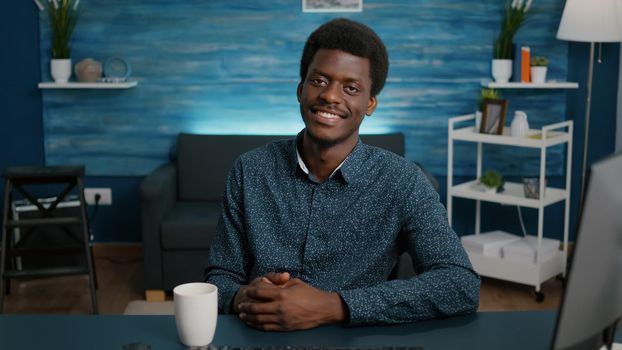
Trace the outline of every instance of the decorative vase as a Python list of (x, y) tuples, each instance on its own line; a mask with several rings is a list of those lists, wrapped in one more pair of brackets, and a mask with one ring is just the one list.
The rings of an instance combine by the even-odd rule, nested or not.
[(67, 59), (51, 59), (50, 64), (50, 72), (52, 77), (56, 83), (67, 83), (71, 75), (71, 67), (72, 69), (71, 58)]
[(545, 83), (546, 80), (547, 68), (546, 66), (532, 66), (530, 69), (531, 77), (531, 81), (534, 83)]
[(100, 62), (96, 61), (91, 58), (86, 58), (75, 65), (74, 70), (76, 77), (79, 82), (97, 82), (102, 76), (102, 65)]
[(501, 83), (508, 83), (512, 75), (512, 59), (492, 59), (492, 75), (495, 81)]
[(497, 193), (497, 189), (496, 187), (492, 187), (484, 186), (484, 192), (487, 194), (495, 194)]
[(511, 123), (511, 136), (516, 137), (526, 137), (529, 130), (529, 126), (526, 113), (522, 111), (516, 111), (513, 119)]

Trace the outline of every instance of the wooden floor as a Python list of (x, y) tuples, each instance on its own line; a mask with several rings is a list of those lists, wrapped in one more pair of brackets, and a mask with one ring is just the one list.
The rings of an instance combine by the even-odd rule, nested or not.
[[(16, 281), (11, 282), (11, 293), (5, 299), (5, 314), (82, 314), (91, 312), (88, 280), (86, 276), (59, 277)], [(96, 268), (99, 286), (98, 295), (100, 314), (122, 314), (129, 301), (144, 299), (142, 274), (143, 268), (140, 246), (117, 246), (97, 245), (94, 250)], [(553, 309), (558, 307), (562, 289), (560, 280), (552, 279), (542, 285), (542, 290), (545, 294), (545, 299), (541, 304), (535, 301), (533, 287), (497, 280), (484, 278), (482, 282), (480, 301), (480, 311), (532, 310)]]

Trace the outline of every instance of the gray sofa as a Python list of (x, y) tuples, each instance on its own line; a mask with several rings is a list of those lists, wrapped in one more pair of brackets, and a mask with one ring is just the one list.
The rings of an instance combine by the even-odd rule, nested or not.
[[(206, 135), (182, 134), (177, 137), (176, 149), (171, 154), (171, 161), (163, 165), (147, 176), (140, 184), (142, 232), (145, 276), (145, 288), (149, 299), (149, 293), (155, 291), (160, 295), (181, 283), (202, 280), (208, 252), (215, 233), (220, 213), (220, 203), (229, 169), (237, 157), (245, 152), (274, 140), (288, 138), (284, 136)], [(402, 134), (387, 134), (383, 135), (362, 135), (363, 142), (387, 149), (400, 155), (404, 155), (404, 138)], [(409, 257), (402, 256), (393, 277), (398, 277), (413, 274)]]

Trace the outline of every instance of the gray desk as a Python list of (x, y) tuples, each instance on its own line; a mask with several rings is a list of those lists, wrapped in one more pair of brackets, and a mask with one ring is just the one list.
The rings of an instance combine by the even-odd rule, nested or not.
[[(550, 345), (550, 339), (555, 321), (555, 312), (487, 312), (473, 315), (394, 326), (351, 328), (332, 326), (307, 331), (288, 333), (272, 333), (256, 331), (248, 328), (233, 316), (219, 316), (216, 335), (213, 343), (217, 345), (249, 346), (254, 345), (313, 345), (336, 346), (386, 346), (413, 345), (422, 346), (426, 349), (547, 349)], [(126, 343), (139, 342), (150, 344), (153, 350), (166, 349), (185, 349), (177, 337), (174, 316), (92, 316), (0, 315), (0, 350), (46, 349), (95, 349), (116, 350)], [(618, 331), (618, 343), (622, 337)]]

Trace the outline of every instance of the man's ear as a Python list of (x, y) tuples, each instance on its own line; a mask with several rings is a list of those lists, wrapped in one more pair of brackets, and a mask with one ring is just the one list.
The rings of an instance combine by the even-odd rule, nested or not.
[(366, 113), (367, 116), (371, 116), (375, 110), (377, 106), (377, 99), (375, 96), (371, 96), (369, 100)]
[(303, 85), (303, 84), (304, 83), (300, 82), (297, 87), (297, 99), (300, 104), (302, 91)]

